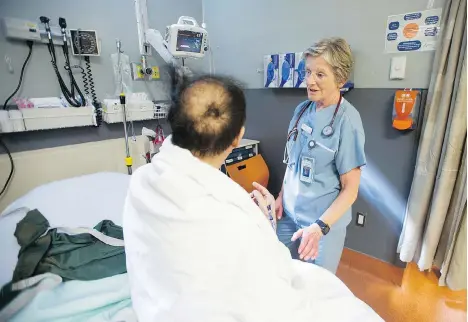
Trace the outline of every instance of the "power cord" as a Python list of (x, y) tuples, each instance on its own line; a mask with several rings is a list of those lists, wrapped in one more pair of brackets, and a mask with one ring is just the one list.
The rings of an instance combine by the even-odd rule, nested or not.
[[(0, 133), (0, 144), (8, 155), (10, 162), (10, 172), (8, 177), (1, 191), (0, 192), (0, 196), (4, 194), (12, 179), (15, 168), (13, 159), (9, 149), (8, 148), (4, 142), (2, 138), (2, 135)], [(32, 53), (33, 41), (26, 41), (27, 44), (29, 48), (29, 52), (23, 64), (20, 75), (20, 79), (17, 87), (13, 93), (8, 97), (4, 104), (3, 109), (5, 110), (9, 101), (19, 90), (21, 86), (23, 80), (24, 72), (26, 66), (30, 58)]]
[(27, 57), (23, 64), (20, 75), (20, 79), (17, 87), (13, 93), (7, 98), (4, 104), (3, 109), (5, 110), (10, 99), (14, 97), (19, 90), (21, 86), (23, 78), (25, 68), (30, 58), (32, 53), (33, 41), (28, 40), (26, 42), (29, 48), (29, 52)]
[(9, 158), (10, 162), (10, 172), (5, 184), (0, 192), (0, 196), (4, 194), (12, 179), (12, 178), (14, 171), (15, 168), (13, 159), (10, 152), (8, 148), (5, 144), (0, 135), (0, 144), (3, 148), (7, 154)]

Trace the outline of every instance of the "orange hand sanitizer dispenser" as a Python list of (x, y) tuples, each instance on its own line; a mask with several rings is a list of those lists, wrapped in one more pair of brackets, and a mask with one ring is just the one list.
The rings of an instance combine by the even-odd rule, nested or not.
[(405, 89), (403, 90), (397, 90), (395, 94), (393, 112), (393, 117), (392, 115), (393, 122), (392, 126), (398, 130), (412, 130), (416, 128), (416, 119), (417, 115), (416, 110), (420, 103), (420, 90)]

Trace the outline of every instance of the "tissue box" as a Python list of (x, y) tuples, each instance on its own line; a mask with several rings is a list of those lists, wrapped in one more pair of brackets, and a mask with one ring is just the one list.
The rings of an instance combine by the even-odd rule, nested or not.
[(277, 88), (279, 85), (279, 55), (277, 54), (271, 54), (273, 55), (268, 55), (264, 56), (264, 87), (269, 88)]
[(295, 53), (288, 53), (284, 54), (280, 54), (279, 57), (279, 62), (280, 68), (279, 67), (280, 74), (280, 78), (279, 76), (280, 82), (279, 87), (282, 88), (292, 88), (294, 84), (293, 82), (294, 78), (295, 60)]
[(303, 53), (301, 52), (297, 52), (299, 53), (295, 53), (295, 57), (294, 78), (294, 88), (305, 88), (306, 86), (306, 80), (305, 61), (302, 57)]

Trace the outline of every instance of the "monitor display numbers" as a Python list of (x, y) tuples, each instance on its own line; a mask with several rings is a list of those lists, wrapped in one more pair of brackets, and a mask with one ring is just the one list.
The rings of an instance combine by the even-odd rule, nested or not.
[(177, 36), (176, 50), (178, 51), (185, 52), (200, 53), (202, 47), (203, 33), (186, 30), (179, 30)]

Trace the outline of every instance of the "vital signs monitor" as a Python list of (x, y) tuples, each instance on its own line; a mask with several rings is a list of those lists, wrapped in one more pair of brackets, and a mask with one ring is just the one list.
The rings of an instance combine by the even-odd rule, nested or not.
[(195, 19), (191, 17), (181, 16), (177, 23), (166, 27), (166, 31), (165, 40), (167, 48), (172, 55), (177, 58), (200, 58), (204, 57), (206, 51), (208, 51), (208, 35), (206, 30), (200, 27)]

